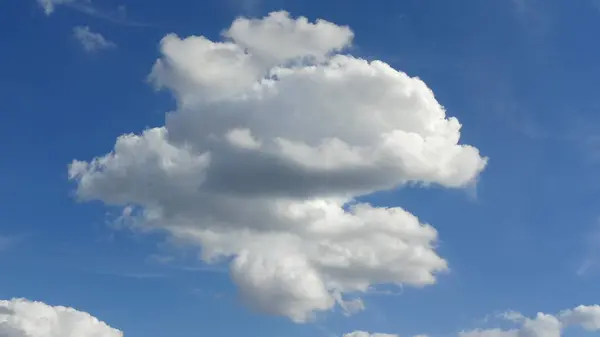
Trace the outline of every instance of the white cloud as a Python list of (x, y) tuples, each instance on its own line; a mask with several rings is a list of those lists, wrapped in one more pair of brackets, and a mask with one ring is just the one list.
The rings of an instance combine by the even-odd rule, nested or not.
[(591, 272), (595, 271), (598, 266), (598, 261), (600, 257), (600, 226), (597, 222), (593, 228), (593, 229), (586, 233), (585, 238), (583, 245), (585, 252), (585, 256), (576, 271), (577, 276), (584, 276)]
[(371, 333), (363, 331), (353, 331), (355, 332), (348, 333), (343, 336), (344, 337), (397, 337), (399, 336), (395, 334), (375, 333)]
[(33, 302), (23, 299), (15, 299), (11, 300), (0, 300), (0, 336), (7, 337), (64, 337), (68, 336), (87, 337), (122, 337), (123, 333), (116, 329), (112, 328), (103, 322), (85, 312), (78, 311), (72, 308), (60, 306), (52, 306), (39, 302)]
[(37, 0), (38, 5), (42, 8), (47, 16), (52, 15), (58, 6), (62, 6), (86, 15), (88, 15), (94, 18), (103, 20), (117, 24), (127, 26), (132, 26), (143, 27), (148, 26), (148, 24), (131, 20), (127, 16), (127, 11), (124, 5), (117, 6), (116, 9), (109, 9), (96, 7), (91, 0)]
[(254, 57), (263, 60), (270, 61), (275, 64), (298, 57), (314, 57), (322, 61), (328, 53), (339, 51), (349, 45), (354, 33), (346, 26), (339, 26), (324, 20), (318, 20), (314, 23), (309, 22), (306, 18), (301, 17), (291, 21), (287, 12), (273, 12), (265, 19), (253, 19), (239, 18), (234, 21), (231, 26), (223, 35), (233, 40), (238, 47), (250, 49)]
[(585, 306), (581, 305), (571, 310), (566, 310), (560, 313), (559, 317), (565, 324), (570, 325), (580, 325), (585, 329), (589, 331), (600, 331), (600, 305), (589, 306)]
[(74, 37), (78, 40), (86, 51), (91, 52), (97, 51), (105, 49), (115, 48), (117, 46), (112, 42), (107, 40), (99, 33), (92, 32), (89, 27), (85, 26), (77, 26), (73, 28), (73, 33)]
[[(528, 318), (520, 313), (512, 311), (499, 316), (518, 325), (517, 327), (509, 329), (501, 329), (497, 328), (487, 329), (477, 329), (459, 332), (456, 337), (561, 337), (564, 329), (574, 326), (579, 327), (591, 332), (600, 332), (600, 305), (586, 306), (582, 305), (570, 310), (565, 310), (556, 315), (539, 313), (533, 318)], [(343, 337), (398, 337), (398, 335), (382, 334), (380, 333), (372, 334), (362, 331), (357, 331), (343, 335)], [(425, 337), (428, 335), (417, 335), (416, 337)]]
[(358, 196), (411, 183), (459, 188), (472, 185), (487, 163), (475, 147), (459, 144), (461, 126), (456, 118), (447, 116), (429, 88), (419, 78), (412, 78), (381, 61), (369, 61), (338, 53), (352, 43), (352, 30), (321, 20), (311, 24), (306, 18), (293, 19), (286, 12), (277, 12), (259, 20), (238, 19), (224, 32), (225, 42), (213, 42), (202, 36), (180, 38), (172, 34), (161, 40), (161, 55), (149, 76), (157, 87), (170, 90), (177, 99), (177, 111), (168, 114), (165, 126), (119, 137), (112, 152), (89, 161), (74, 161), (69, 168), (70, 178), (77, 183), (77, 196), (84, 200), (98, 200), (125, 208), (120, 221), (141, 230), (159, 230), (201, 246), (201, 258), (208, 263), (231, 258), (231, 274), (246, 304), (264, 312), (287, 316), (299, 323), (310, 319), (314, 311), (329, 310), (337, 304), (351, 312), (363, 308), (360, 300), (344, 301), (344, 294), (367, 291), (377, 284), (404, 284), (420, 287), (436, 283), (436, 275), (448, 269), (447, 262), (435, 252), (437, 231), (400, 207), (382, 208), (353, 201)]
[(72, 3), (81, 2), (86, 3), (90, 3), (90, 1), (88, 0), (37, 0), (38, 4), (41, 6), (47, 16), (53, 13), (56, 7), (57, 6)]
[(481, 329), (466, 331), (459, 333), (459, 337), (561, 337), (564, 329), (570, 326), (578, 326), (590, 331), (600, 331), (600, 306), (596, 305), (592, 306), (583, 306), (583, 305), (571, 310), (563, 311), (557, 315), (539, 313), (533, 318), (528, 318), (517, 312), (511, 312), (503, 317), (521, 326), (515, 328), (506, 330), (498, 329)]

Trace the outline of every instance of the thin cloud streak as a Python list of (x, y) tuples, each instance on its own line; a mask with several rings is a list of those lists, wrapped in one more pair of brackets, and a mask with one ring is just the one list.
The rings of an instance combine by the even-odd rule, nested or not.
[(47, 15), (51, 15), (58, 6), (64, 7), (92, 17), (120, 25), (134, 27), (151, 27), (152, 25), (145, 23), (128, 19), (126, 15), (126, 11), (124, 6), (119, 6), (117, 10), (113, 11), (106, 10), (97, 8), (88, 1), (76, 1), (54, 2), (50, 2), (49, 5), (38, 1), (41, 5)]
[(584, 259), (580, 264), (576, 271), (576, 275), (581, 277), (585, 276), (597, 268), (600, 257), (600, 221), (596, 224), (593, 230), (587, 235), (585, 245), (586, 249), (586, 253)]
[(95, 18), (105, 20), (116, 24), (135, 27), (148, 27), (151, 25), (144, 23), (130, 20), (125, 17), (123, 10), (115, 12), (111, 12), (99, 9), (88, 4), (75, 2), (65, 3), (64, 6), (79, 12), (86, 14)]
[(99, 275), (112, 276), (125, 278), (142, 279), (157, 279), (168, 278), (171, 276), (161, 273), (148, 273), (140, 272), (142, 273), (132, 272), (127, 272), (109, 271), (95, 270), (91, 271), (87, 271)]
[(73, 35), (80, 43), (86, 52), (94, 52), (102, 50), (117, 48), (116, 44), (108, 40), (102, 35), (100, 33), (92, 32), (88, 26), (78, 26), (73, 28)]
[(31, 233), (23, 233), (25, 234), (6, 235), (0, 234), (0, 252), (8, 250), (12, 248), (17, 244), (21, 242), (28, 237), (32, 235)]
[(189, 266), (191, 265), (172, 264), (176, 259), (172, 256), (168, 256), (154, 254), (146, 258), (146, 262), (149, 263), (159, 264), (160, 265), (175, 270), (187, 272), (195, 272), (218, 273), (228, 273), (228, 268), (225, 266), (201, 265), (197, 265)]
[(171, 268), (183, 271), (190, 272), (199, 272), (218, 273), (228, 273), (228, 269), (208, 266), (170, 266)]

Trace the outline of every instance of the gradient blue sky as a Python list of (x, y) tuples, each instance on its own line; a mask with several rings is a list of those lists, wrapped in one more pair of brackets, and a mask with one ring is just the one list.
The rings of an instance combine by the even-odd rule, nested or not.
[[(461, 330), (486, 326), (483, 317), (509, 308), (531, 316), (538, 311), (555, 312), (581, 304), (600, 303), (600, 227), (598, 221), (600, 147), (599, 128), (600, 29), (600, 4), (591, 0), (462, 0), (458, 1), (402, 0), (361, 1), (237, 0), (210, 1), (186, 0), (157, 1), (95, 0), (93, 14), (68, 6), (60, 6), (48, 17), (34, 0), (3, 0), (0, 9), (0, 121), (0, 289), (0, 298), (24, 297), (57, 305), (68, 305), (93, 314), (132, 337), (187, 336), (337, 336), (357, 329), (378, 332), (448, 336)], [(435, 93), (439, 102), (464, 125), (461, 141), (475, 145), (491, 160), (474, 191), (410, 188), (368, 196), (367, 201), (380, 206), (401, 206), (436, 226), (441, 238), (439, 253), (449, 261), (452, 271), (440, 277), (438, 284), (422, 289), (407, 288), (393, 295), (371, 294), (364, 298), (368, 310), (348, 318), (335, 311), (307, 324), (295, 324), (286, 319), (259, 314), (240, 306), (226, 269), (198, 264), (193, 251), (169, 245), (163, 237), (115, 230), (108, 225), (115, 214), (99, 203), (77, 203), (73, 197), (74, 185), (67, 180), (67, 166), (74, 158), (88, 159), (111, 150), (118, 135), (164, 124), (164, 113), (174, 106), (169, 94), (154, 91), (145, 79), (158, 55), (158, 41), (168, 33), (204, 35), (215, 39), (239, 15), (262, 16), (279, 8), (312, 19), (321, 18), (351, 27), (356, 35), (352, 54), (369, 59), (380, 59), (412, 76), (420, 76)], [(74, 26), (88, 26), (114, 43), (117, 47), (88, 53), (71, 33)], [(152, 255), (178, 255), (177, 263), (158, 263)]]

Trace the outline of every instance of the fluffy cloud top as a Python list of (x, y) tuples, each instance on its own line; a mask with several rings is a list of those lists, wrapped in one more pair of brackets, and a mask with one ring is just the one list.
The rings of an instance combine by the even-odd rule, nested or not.
[(108, 49), (116, 47), (116, 46), (113, 42), (109, 41), (102, 35), (100, 33), (92, 32), (88, 26), (77, 26), (73, 28), (73, 35), (81, 44), (84, 49), (89, 52), (100, 51), (98, 50)]
[(600, 305), (589, 306), (585, 306), (581, 305), (571, 310), (566, 310), (560, 313), (559, 317), (565, 324), (570, 325), (580, 325), (585, 329), (589, 331), (600, 331)]
[(149, 77), (157, 87), (171, 91), (177, 100), (177, 109), (167, 115), (165, 126), (119, 137), (112, 152), (89, 161), (73, 161), (69, 168), (70, 178), (77, 183), (77, 196), (84, 200), (96, 200), (125, 208), (121, 220), (141, 230), (159, 230), (201, 246), (201, 258), (209, 263), (231, 258), (231, 274), (245, 303), (263, 312), (287, 316), (297, 322), (307, 321), (315, 311), (332, 309), (336, 304), (354, 311), (363, 306), (358, 300), (345, 302), (343, 294), (366, 291), (375, 284), (405, 284), (420, 287), (436, 283), (436, 274), (448, 270), (447, 262), (435, 252), (437, 231), (400, 207), (382, 208), (354, 201), (359, 196), (412, 183), (459, 188), (474, 183), (487, 161), (474, 146), (459, 144), (461, 126), (456, 118), (448, 116), (425, 83), (380, 61), (369, 61), (341, 53), (352, 43), (352, 30), (320, 19), (312, 24), (305, 18), (291, 18), (287, 12), (275, 12), (261, 19), (238, 18), (223, 34), (224, 40), (216, 43), (202, 36), (180, 37), (170, 34), (161, 41), (161, 56), (156, 62)]
[(122, 337), (123, 333), (116, 329), (112, 328), (105, 323), (100, 321), (87, 313), (74, 310), (76, 309), (59, 306), (54, 307), (40, 302), (33, 302), (23, 299), (14, 299), (9, 301), (5, 300), (0, 300), (0, 336), (5, 337)]

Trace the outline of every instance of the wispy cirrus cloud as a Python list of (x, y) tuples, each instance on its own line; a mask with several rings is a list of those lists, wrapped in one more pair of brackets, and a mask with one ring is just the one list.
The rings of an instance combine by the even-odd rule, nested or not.
[(128, 19), (126, 7), (122, 5), (117, 7), (114, 9), (103, 9), (93, 5), (92, 0), (37, 0), (37, 2), (48, 16), (54, 13), (57, 7), (61, 6), (90, 16), (99, 19), (121, 25), (142, 27), (149, 26), (148, 24)]
[(73, 35), (80, 43), (86, 52), (94, 52), (102, 50), (117, 48), (114, 42), (107, 40), (104, 36), (99, 33), (93, 32), (91, 30), (88, 26), (77, 26), (73, 28)]
[(590, 4), (593, 8), (599, 12), (600, 12), (600, 0), (590, 0)]
[(92, 273), (99, 275), (118, 277), (124, 278), (139, 279), (161, 279), (171, 277), (168, 275), (163, 273), (149, 272), (125, 272), (121, 271), (101, 270), (93, 270)]
[(532, 0), (510, 0), (514, 9), (516, 19), (529, 35), (533, 39), (538, 41), (543, 40), (551, 32), (554, 25), (555, 17), (555, 11), (549, 3), (548, 1)]
[(69, 4), (79, 2), (81, 2), (89, 5), (91, 3), (90, 0), (37, 0), (37, 1), (40, 6), (44, 11), (46, 15), (51, 15), (55, 10), (57, 6)]
[(0, 252), (5, 251), (12, 248), (20, 242), (24, 240), (26, 236), (27, 237), (31, 234), (26, 234), (10, 235), (0, 234)]
[(15, 240), (13, 237), (4, 236), (0, 235), (0, 251), (3, 251), (8, 249), (14, 244)]
[(583, 277), (598, 267), (598, 263), (600, 263), (600, 219), (594, 227), (586, 236), (584, 245), (585, 249), (584, 257), (576, 270), (576, 274)]
[(190, 265), (175, 264), (176, 259), (174, 256), (153, 254), (147, 257), (145, 262), (150, 263), (157, 264), (176, 270), (186, 272), (196, 272), (219, 273), (227, 273), (228, 269), (222, 266), (208, 265), (207, 264), (199, 265), (198, 264)]

